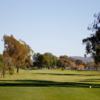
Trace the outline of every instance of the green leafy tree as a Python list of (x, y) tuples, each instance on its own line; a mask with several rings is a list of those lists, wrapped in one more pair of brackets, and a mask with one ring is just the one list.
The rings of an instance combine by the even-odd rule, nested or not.
[(83, 43), (87, 44), (86, 45), (86, 53), (89, 54), (94, 58), (95, 64), (96, 69), (98, 69), (98, 68), (100, 65), (100, 13), (98, 14), (96, 14), (94, 15), (95, 19), (93, 23), (90, 27), (87, 28), (90, 30), (92, 30), (93, 34), (92, 34), (88, 37), (84, 39), (83, 38)]
[(38, 54), (35, 54), (33, 58), (34, 60), (34, 65), (38, 67), (39, 68), (44, 68), (44, 67), (49, 69), (54, 68), (57, 64), (57, 57), (50, 53), (46, 53), (42, 54), (36, 53)]
[(43, 65), (49, 69), (51, 69), (55, 67), (57, 63), (57, 57), (55, 56), (51, 53), (47, 53), (43, 54)]
[(40, 70), (43, 66), (43, 55), (39, 53), (35, 53), (33, 56), (33, 66), (39, 68)]

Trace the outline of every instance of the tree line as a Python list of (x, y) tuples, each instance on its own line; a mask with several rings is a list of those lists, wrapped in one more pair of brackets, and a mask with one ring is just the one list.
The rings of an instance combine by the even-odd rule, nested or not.
[[(56, 56), (51, 53), (47, 52), (43, 54), (37, 53), (35, 53), (27, 43), (21, 40), (17, 40), (13, 35), (5, 35), (3, 36), (4, 46), (4, 50), (2, 54), (0, 54), (0, 70), (3, 77), (4, 77), (6, 73), (13, 74), (15, 69), (16, 69), (16, 72), (19, 73), (19, 69), (41, 69), (43, 68), (54, 69), (58, 68), (63, 70), (66, 69), (82, 70), (83, 69), (87, 66), (86, 65), (82, 60), (76, 60), (72, 58), (65, 55), (63, 55), (59, 57)], [(86, 45), (86, 54), (90, 54), (94, 60), (95, 61), (91, 64), (97, 69), (99, 68), (100, 64), (100, 12), (99, 14), (95, 15), (95, 19), (93, 23), (93, 24), (87, 29), (92, 30), (93, 34), (89, 35), (91, 36), (84, 39), (83, 38), (83, 43), (87, 44)], [(88, 63), (88, 65), (92, 65), (90, 64)]]
[(21, 40), (17, 40), (13, 35), (4, 35), (3, 37), (4, 45), (4, 49), (3, 54), (0, 54), (0, 68), (2, 76), (4, 77), (6, 73), (13, 74), (15, 69), (16, 69), (16, 72), (19, 73), (19, 69), (40, 69), (44, 68), (51, 69), (58, 69), (58, 68), (63, 70), (66, 69), (77, 69), (77, 66), (80, 65), (86, 65), (80, 60), (75, 60), (65, 55), (63, 56), (58, 57), (54, 55), (51, 53), (47, 52), (43, 54), (37, 53), (34, 52), (29, 45), (25, 42)]

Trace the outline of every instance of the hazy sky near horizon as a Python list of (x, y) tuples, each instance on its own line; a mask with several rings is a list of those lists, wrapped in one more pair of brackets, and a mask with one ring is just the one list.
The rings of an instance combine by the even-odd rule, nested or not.
[(88, 36), (91, 32), (87, 31), (87, 26), (92, 23), (93, 19), (93, 15), (94, 13), (98, 13), (100, 10), (100, 0), (0, 0), (0, 51), (2, 54), (3, 46), (3, 42), (1, 41), (4, 34), (13, 34), (17, 39), (21, 39), (25, 41), (28, 45), (29, 44), (32, 49), (36, 52), (44, 53), (45, 52), (50, 52), (56, 55), (66, 55), (64, 54), (71, 56), (83, 56), (85, 52), (85, 47), (82, 43), (82, 39)]

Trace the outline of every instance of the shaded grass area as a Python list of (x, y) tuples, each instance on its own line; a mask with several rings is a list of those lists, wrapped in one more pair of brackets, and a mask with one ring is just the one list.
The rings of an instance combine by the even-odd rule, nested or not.
[(60, 76), (100, 76), (100, 74), (88, 74), (76, 73), (72, 73), (74, 74), (70, 73), (68, 74), (64, 73), (66, 74), (60, 73), (34, 73), (32, 74), (43, 75), (50, 75), (55, 76), (53, 75)]
[(92, 86), (90, 87), (95, 88), (100, 88), (100, 84), (85, 83), (73, 82), (57, 82), (53, 81), (41, 80), (0, 80), (0, 86), (4, 86), (8, 87), (6, 86), (14, 87), (12, 86), (19, 87), (23, 87), (21, 86), (26, 87), (84, 87), (84, 88)]
[(1, 78), (0, 81), (0, 86), (7, 86), (14, 87), (12, 86), (20, 87), (22, 86), (27, 87), (87, 87), (92, 86), (92, 88), (100, 88), (100, 72), (92, 71), (69, 71), (53, 70), (30, 70), (24, 71), (26, 70), (21, 70), (19, 74), (16, 74), (8, 76), (4, 78)]

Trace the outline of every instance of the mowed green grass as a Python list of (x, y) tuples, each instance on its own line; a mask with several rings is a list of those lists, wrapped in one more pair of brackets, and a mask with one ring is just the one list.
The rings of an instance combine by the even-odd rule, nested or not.
[(100, 100), (100, 89), (98, 88), (94, 89), (96, 88), (91, 89), (87, 88), (72, 88), (68, 87), (70, 88), (64, 87), (0, 87), (0, 100)]
[(19, 74), (16, 73), (16, 71), (14, 75), (8, 75), (8, 74), (4, 77), (6, 78), (0, 78), (0, 80), (9, 80), (7, 81), (12, 80), (43, 80), (47, 81), (62, 82), (78, 82), (89, 83), (93, 83), (100, 84), (100, 71), (77, 71), (63, 70), (65, 71), (59, 70), (49, 70), (43, 69), (45, 70), (20, 70)]
[[(96, 88), (94, 87), (96, 84), (100, 86), (100, 72), (92, 71), (70, 71), (52, 70), (31, 70), (25, 71), (27, 70), (21, 70), (19, 74), (15, 73), (14, 75), (6, 75), (6, 77), (4, 78), (0, 78), (0, 84), (7, 84), (4, 86), (0, 85), (0, 100), (100, 100), (100, 88)], [(89, 88), (91, 84), (92, 88)], [(15, 84), (14, 86), (12, 85)], [(24, 85), (25, 84), (27, 85)]]

